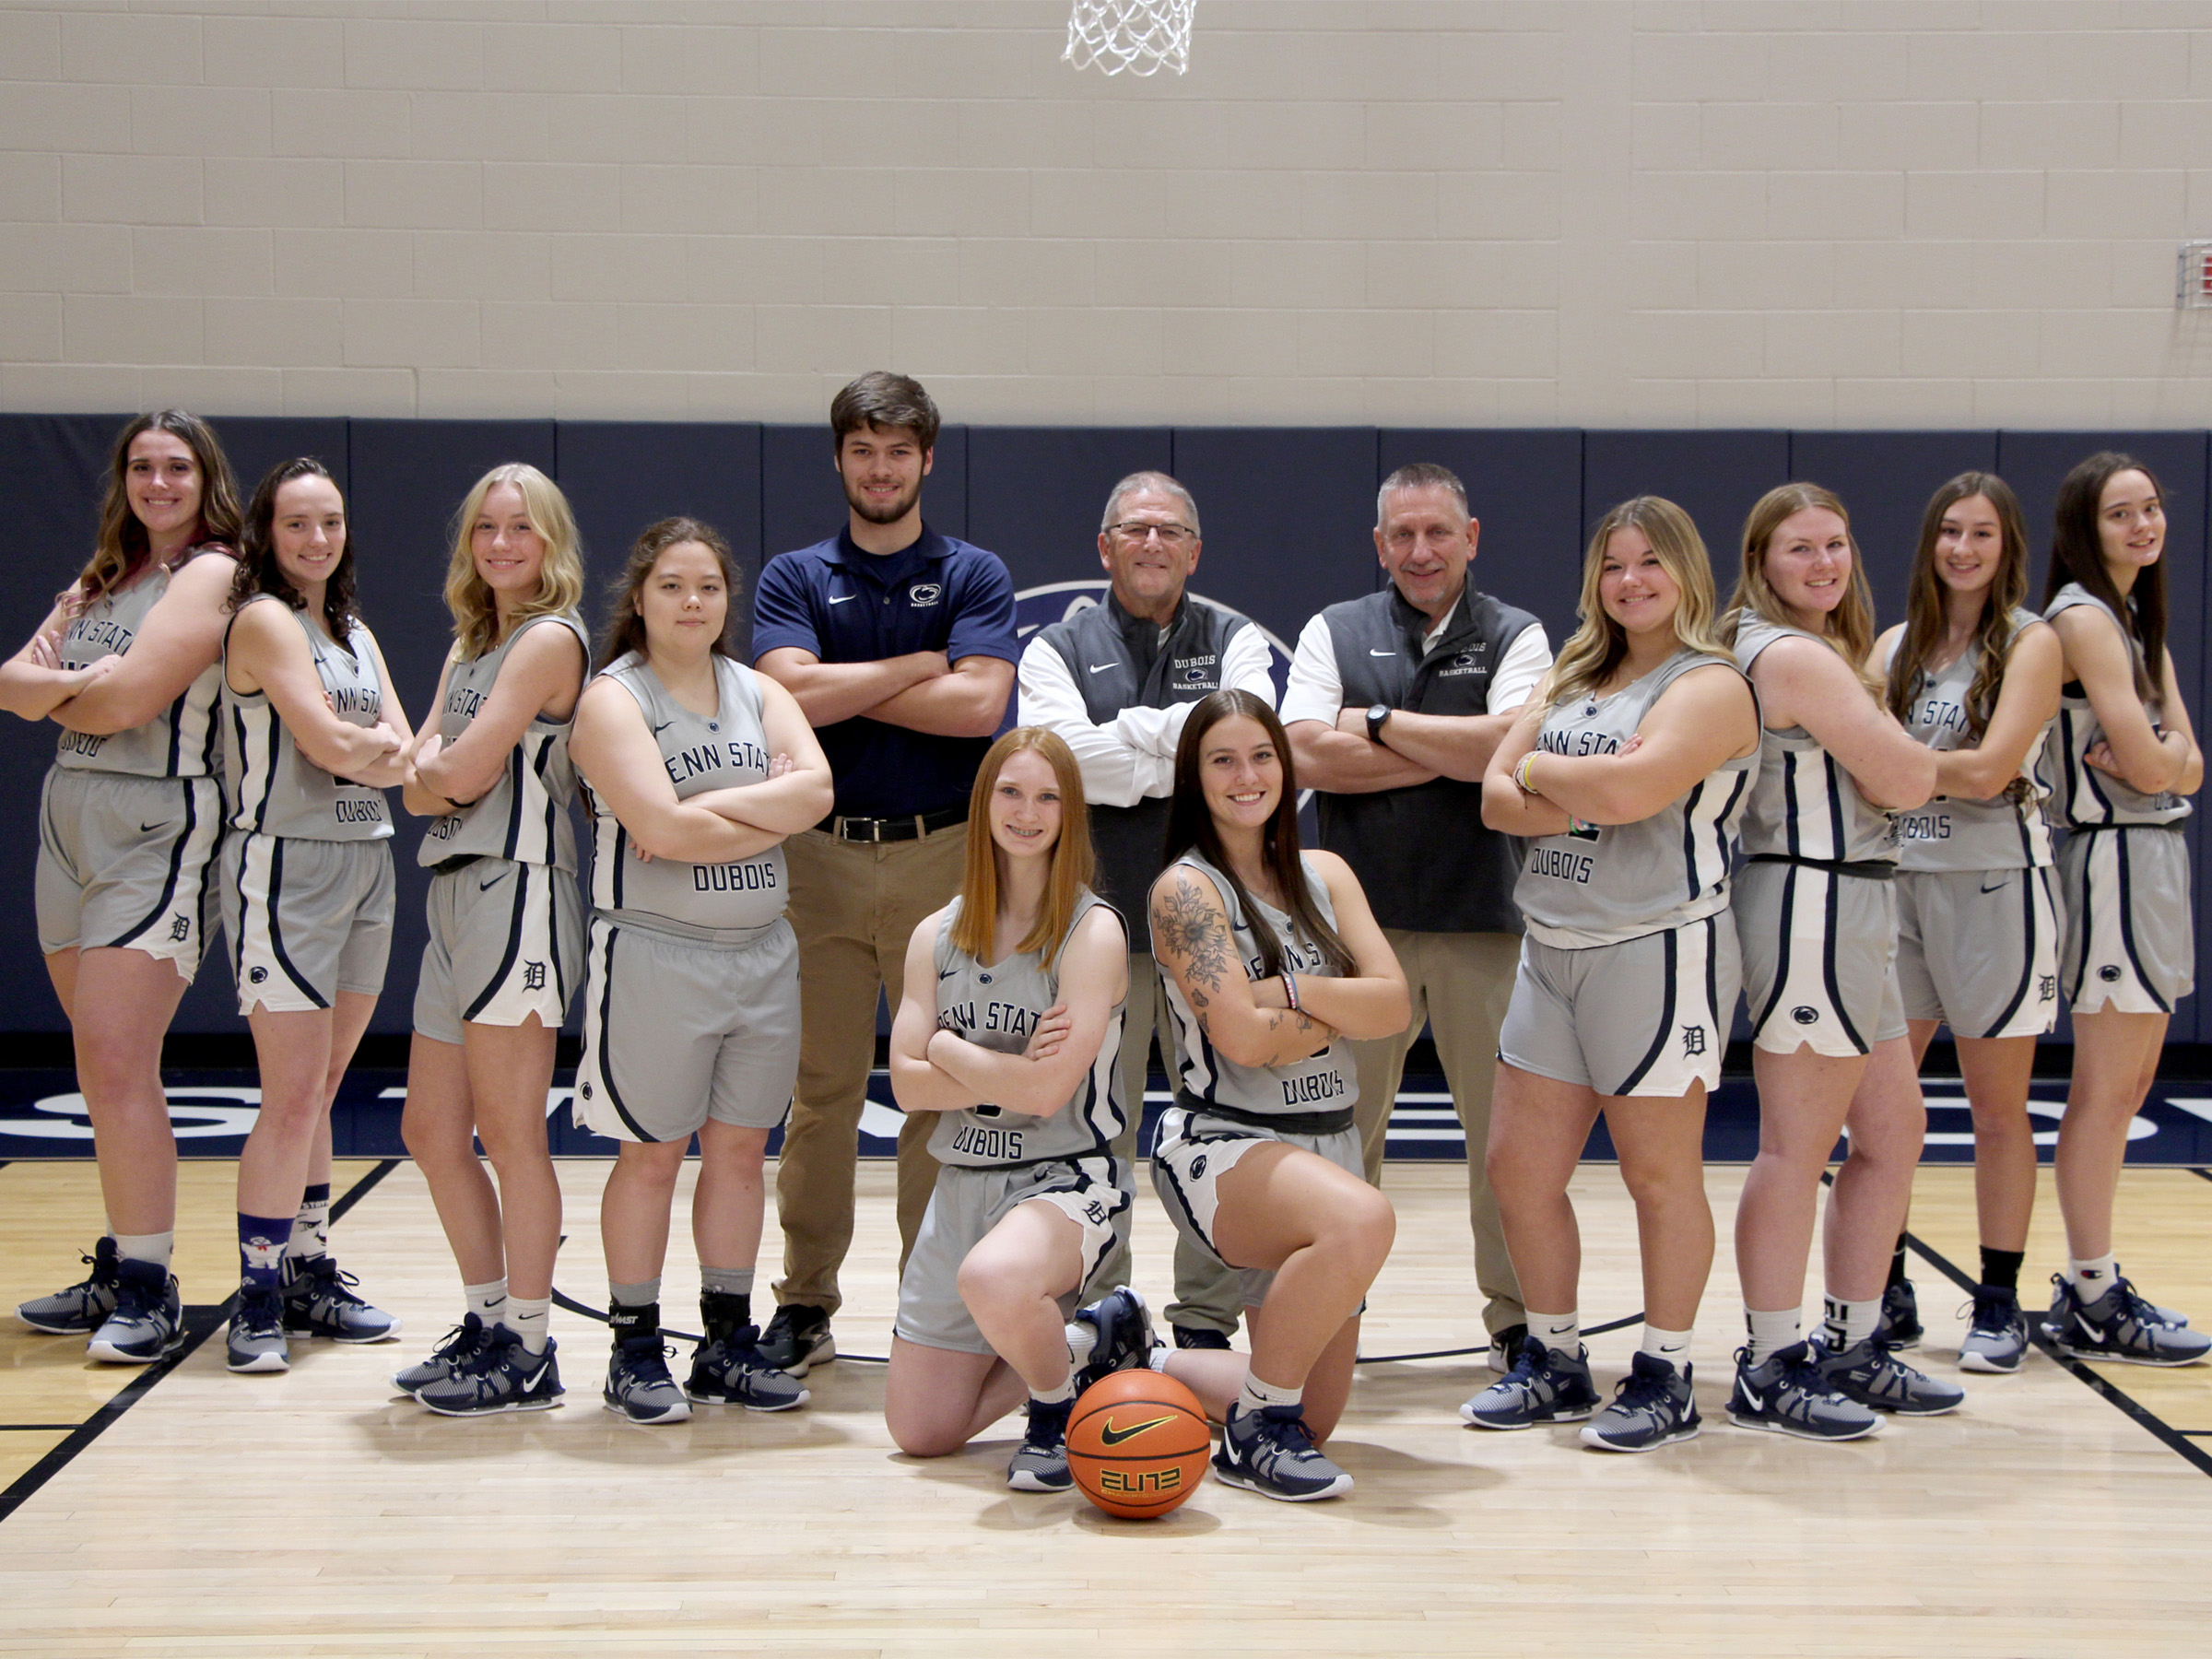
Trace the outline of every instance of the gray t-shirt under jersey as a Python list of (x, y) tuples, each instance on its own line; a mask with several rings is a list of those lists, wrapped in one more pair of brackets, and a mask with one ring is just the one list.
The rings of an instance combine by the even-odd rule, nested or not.
[[(1254, 1114), (1300, 1114), (1346, 1109), (1354, 1103), (1355, 1090), (1334, 1044), (1302, 1060), (1282, 1066), (1254, 1067), (1239, 1065), (1216, 1050), (1201, 1028), (1175, 976), (1163, 970), (1162, 978), (1177, 1039), (1180, 1091), (1201, 1101)], [(1264, 968), (1251, 917), (1244, 913), (1225, 877), (1194, 850), (1174, 861), (1201, 874), (1214, 885), (1228, 913), (1238, 960), (1249, 978), (1262, 978)], [(1289, 915), (1254, 898), (1262, 924), (1271, 929), (1282, 947), (1286, 965), (1299, 976), (1336, 976), (1317, 947), (1295, 938)], [(1310, 856), (1300, 855), (1309, 894), (1332, 928), (1336, 924), (1326, 883), (1316, 874)]]
[[(1558, 948), (1583, 948), (1618, 942), (1688, 924), (1726, 909), (1733, 841), (1758, 769), (1759, 754), (1726, 762), (1680, 797), (1637, 823), (1594, 826), (1532, 841), (1513, 892), (1530, 937)], [(1586, 694), (1549, 709), (1542, 721), (1537, 746), (1545, 752), (1567, 757), (1614, 753), (1634, 734), (1661, 696), (1685, 674), (1704, 666), (1735, 669), (1729, 660), (1684, 650), (1640, 678), (1604, 697)]]
[[(229, 823), (236, 829), (286, 838), (336, 841), (374, 840), (392, 836), (394, 828), (384, 791), (338, 778), (304, 757), (265, 692), (238, 693), (225, 680), (221, 691), (225, 783)], [(382, 687), (370, 632), (356, 619), (344, 647), (334, 642), (303, 614), (265, 594), (247, 604), (278, 604), (288, 612), (306, 637), (319, 679), (334, 711), (345, 723), (364, 728), (375, 725), (381, 714)]]
[[(994, 1167), (1107, 1154), (1126, 1124), (1118, 1061), (1124, 1006), (1116, 1004), (1097, 1055), (1065, 1107), (1050, 1116), (1033, 1116), (989, 1104), (938, 1114), (928, 1149), (940, 1163), (969, 1167)], [(1059, 959), (1045, 962), (1039, 952), (1015, 953), (987, 967), (954, 947), (950, 934), (962, 901), (956, 898), (940, 921), (934, 949), (937, 1025), (983, 1048), (1006, 1054), (1024, 1051), (1040, 1020), (1059, 1000)], [(1103, 901), (1086, 888), (1079, 896), (1069, 932)]]
[[(482, 795), (455, 812), (431, 819), (418, 854), (420, 865), (434, 866), (457, 856), (493, 856), (532, 865), (549, 865), (572, 875), (576, 868), (574, 832), (569, 810), (575, 794), (575, 774), (567, 751), (571, 720), (552, 721), (534, 717), (512, 750), (499, 781)], [(465, 732), (488, 698), (512, 644), (540, 625), (564, 627), (575, 636), (588, 661), (589, 642), (582, 619), (574, 612), (532, 618), (484, 655), (454, 663), (447, 676), (444, 702), (437, 713), (441, 742), (449, 747)]]
[[(2063, 686), (2059, 716), (2047, 741), (2046, 771), (2053, 784), (2049, 814), (2055, 824), (2068, 828), (2112, 825), (2167, 825), (2184, 819), (2194, 810), (2187, 798), (2168, 792), (2147, 796), (2112, 773), (2088, 767), (2084, 757), (2104, 738), (2103, 729), (2078, 680)], [(2044, 614), (2047, 620), (2074, 606), (2090, 606), (2112, 620), (2126, 642), (2132, 665), (2143, 665), (2144, 653), (2131, 629), (2104, 603), (2076, 582), (2064, 585)], [(2154, 696), (2144, 706), (2154, 727), (2162, 722), (2163, 701)]]
[[(586, 784), (595, 837), (591, 900), (594, 911), (629, 924), (715, 932), (762, 928), (783, 915), (789, 898), (784, 856), (781, 844), (751, 858), (725, 864), (694, 864), (670, 859), (638, 860), (628, 832)], [(767, 777), (772, 755), (761, 724), (762, 695), (753, 670), (718, 653), (713, 657), (718, 705), (713, 716), (700, 715), (676, 700), (641, 653), (626, 653), (602, 672), (634, 697), (657, 744), (662, 763), (679, 800), (714, 790), (759, 782)]]
[[(1901, 869), (1912, 872), (1971, 872), (2049, 866), (2053, 861), (2051, 837), (2041, 804), (2051, 792), (2041, 771), (2049, 725), (2024, 755), (2019, 774), (2029, 784), (2026, 800), (1937, 796), (1920, 808), (1897, 815)], [(1917, 740), (1941, 753), (1969, 746), (1967, 700), (1981, 662), (1980, 645), (1971, 642), (1956, 661), (1937, 673), (1923, 670), (1903, 724)], [(2019, 608), (2010, 615), (2011, 637), (2041, 618)]]
[[(1865, 801), (1847, 771), (1801, 726), (1774, 731), (1762, 724), (1759, 766), (1741, 827), (1741, 845), (1746, 856), (1766, 855), (1837, 862), (1895, 862), (1899, 851), (1889, 814)], [(1833, 646), (1807, 630), (1774, 623), (1747, 609), (1741, 615), (1735, 648), (1737, 665), (1748, 677), (1759, 655), (1778, 640), (1793, 637), (1812, 641), (1827, 651)]]
[[(155, 777), (214, 776), (218, 770), (218, 724), (215, 716), (221, 674), (219, 664), (211, 664), (165, 709), (139, 726), (105, 735), (62, 731), (55, 763), (65, 768)], [(119, 591), (111, 593), (68, 620), (57, 654), (64, 669), (81, 669), (108, 656), (126, 653), (150, 610), (168, 591), (172, 571), (155, 567)]]

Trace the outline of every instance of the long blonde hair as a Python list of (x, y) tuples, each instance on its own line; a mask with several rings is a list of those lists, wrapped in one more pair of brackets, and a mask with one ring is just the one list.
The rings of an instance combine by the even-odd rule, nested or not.
[(529, 522), (547, 544), (537, 594), (520, 605), (512, 621), (517, 625), (539, 616), (571, 613), (579, 609), (585, 585), (580, 535), (572, 512), (557, 484), (532, 465), (518, 463), (497, 465), (480, 478), (463, 501), (453, 524), (453, 543), (443, 593), (464, 658), (479, 657), (497, 644), (501, 634), (494, 594), (476, 571), (472, 551), (473, 528), (491, 490), (502, 485), (513, 486), (521, 495)]
[(1691, 516), (1677, 504), (1657, 496), (1641, 496), (1617, 505), (1598, 522), (1586, 550), (1578, 613), (1581, 626), (1562, 646), (1539, 697), (1540, 705), (1548, 709), (1594, 690), (1608, 679), (1627, 654), (1627, 632), (1606, 612), (1600, 595), (1601, 575), (1609, 541), (1620, 530), (1641, 532), (1677, 588), (1678, 597), (1671, 626), (1682, 648), (1726, 660), (1732, 654), (1716, 629), (1717, 598), (1709, 555)]
[(989, 805), (1005, 764), (1017, 753), (1039, 753), (1053, 769), (1061, 797), (1061, 825), (1052, 853), (1044, 897), (1034, 924), (1015, 947), (1018, 953), (1037, 952), (1047, 964), (1058, 956), (1074, 924), (1079, 894), (1093, 879), (1095, 858), (1079, 766), (1066, 742), (1055, 733), (1041, 726), (1018, 726), (1001, 735), (988, 750), (977, 771), (971, 793), (961, 905), (950, 929), (953, 947), (982, 961), (994, 942), (999, 902), (999, 852), (989, 830)]
[(1878, 702), (1884, 694), (1880, 680), (1869, 673), (1866, 665), (1876, 634), (1870, 590), (1859, 547), (1851, 531), (1848, 512), (1835, 493), (1815, 483), (1794, 482), (1770, 489), (1751, 509), (1743, 530), (1741, 571), (1721, 627), (1722, 636), (1733, 645), (1747, 610), (1780, 627), (1800, 628), (1772, 589), (1764, 572), (1764, 559), (1780, 524), (1797, 512), (1819, 508), (1835, 513), (1843, 523), (1853, 565), (1842, 601), (1828, 616), (1819, 635), (1849, 664), (1854, 676)]

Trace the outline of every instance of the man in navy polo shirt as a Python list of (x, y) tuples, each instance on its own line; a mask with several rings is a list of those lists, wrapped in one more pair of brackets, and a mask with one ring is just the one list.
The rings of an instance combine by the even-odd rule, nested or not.
[[(899, 1005), (905, 952), (914, 927), (958, 891), (966, 857), (968, 802), (977, 767), (1006, 711), (1018, 657), (1012, 581), (997, 556), (927, 528), (919, 505), (940, 421), (927, 392), (910, 377), (875, 371), (848, 384), (831, 403), (835, 462), (849, 504), (848, 525), (832, 538), (772, 559), (757, 582), (753, 640), (757, 668), (791, 689), (818, 734), (836, 782), (833, 816), (784, 843), (802, 975), (802, 1058), (776, 1180), (786, 1271), (774, 1288), (780, 1305), (760, 1344), (771, 1362), (798, 1375), (835, 1355), (829, 1322), (841, 1301), (837, 1273), (852, 1240), (858, 1126), (875, 1048), (878, 990)], [(906, 1121), (899, 1140), (898, 1213), (904, 1265), (935, 1182), (925, 1114)]]

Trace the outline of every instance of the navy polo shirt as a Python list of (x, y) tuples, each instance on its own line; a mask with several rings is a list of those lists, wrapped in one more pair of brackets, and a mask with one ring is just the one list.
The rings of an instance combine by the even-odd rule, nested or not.
[[(827, 541), (776, 556), (764, 568), (756, 587), (752, 644), (756, 662), (771, 650), (795, 646), (827, 664), (877, 661), (924, 651), (942, 651), (953, 663), (972, 655), (1018, 662), (1013, 582), (1002, 560), (989, 551), (935, 532), (925, 525), (918, 541), (894, 554), (877, 556), (860, 549), (843, 529)], [(860, 716), (816, 729), (832, 770), (838, 816), (904, 817), (966, 804), (989, 739), (934, 735)]]

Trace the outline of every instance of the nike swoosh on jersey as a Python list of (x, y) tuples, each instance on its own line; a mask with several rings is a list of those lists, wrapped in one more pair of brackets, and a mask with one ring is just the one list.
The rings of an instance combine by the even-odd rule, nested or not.
[(653, 725), (651, 732), (656, 736), (674, 723), (671, 721)]
[(1118, 1445), (1149, 1430), (1174, 1421), (1174, 1414), (1165, 1414), (1123, 1429), (1116, 1429), (1110, 1416), (1100, 1430), (1100, 1438), (1102, 1444), (1109, 1447)]
[(828, 603), (832, 606), (850, 601), (858, 596), (853, 594), (844, 595), (829, 597)]
[(1998, 891), (2009, 885), (2010, 877), (2006, 877), (1999, 879), (1996, 885), (1993, 887), (1984, 882), (1980, 888), (1981, 893), (1987, 894)]
[(957, 968), (953, 970), (941, 971), (937, 976), (941, 980), (951, 977), (959, 972), (960, 969)]
[(151, 824), (142, 824), (140, 828), (140, 834), (149, 834), (161, 830), (164, 826), (158, 822)]
[(1118, 660), (1100, 665), (1089, 665), (1088, 671), (1094, 674), (1113, 666), (1119, 665)]
[(1400, 654), (1394, 650), (1379, 650), (1370, 647), (1370, 655), (1375, 657), (1392, 657)]
[(496, 884), (504, 878), (504, 871), (486, 880), (479, 883), (479, 891), (488, 890), (489, 887)]

